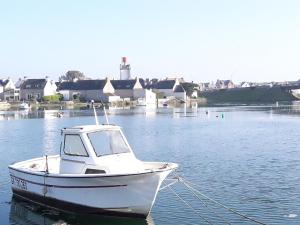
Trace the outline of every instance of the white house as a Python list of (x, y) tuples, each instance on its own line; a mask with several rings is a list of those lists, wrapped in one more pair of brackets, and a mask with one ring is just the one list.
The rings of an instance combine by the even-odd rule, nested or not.
[(174, 90), (174, 94), (173, 94), (175, 98), (179, 99), (185, 102), (187, 99), (186, 91), (185, 90), (182, 85), (177, 85)]
[(101, 101), (108, 102), (111, 95), (107, 95), (109, 94), (113, 94), (114, 93), (114, 89), (112, 85), (109, 80), (110, 79), (105, 79), (103, 80), (78, 80), (75, 82), (62, 82), (59, 86), (59, 93), (63, 95), (65, 101), (66, 100), (72, 100), (76, 98), (75, 96), (80, 97), (78, 98), (82, 101), (90, 101), (88, 100)]
[(163, 95), (163, 97), (174, 97), (181, 100), (186, 101), (186, 92), (182, 86), (181, 86), (179, 81), (176, 77), (176, 79), (168, 79), (162, 80), (153, 85), (153, 90), (157, 93), (159, 93)]
[(179, 81), (178, 79), (174, 79), (170, 80), (171, 79), (164, 79), (166, 80), (161, 80), (154, 84), (153, 89), (156, 93), (161, 93), (165, 96), (164, 97), (174, 96), (174, 91), (176, 86), (179, 85)]
[(63, 100), (68, 101), (73, 100), (73, 97), (78, 95), (79, 97), (79, 91), (76, 90), (75, 85), (76, 85), (75, 82), (63, 81), (65, 82), (62, 82), (57, 85), (58, 89), (58, 92), (63, 96)]
[(121, 100), (120, 96), (118, 96), (112, 93), (105, 93), (106, 99), (105, 103), (106, 102), (111, 103), (121, 101)]
[(138, 104), (140, 104), (148, 106), (156, 106), (156, 100), (157, 102), (156, 93), (154, 92), (150, 89), (151, 90), (146, 89), (142, 89), (142, 92), (144, 93), (139, 92), (139, 95), (134, 96), (134, 98), (138, 100)]
[(1, 100), (12, 101), (18, 101), (19, 99), (19, 91), (20, 90), (16, 89), (14, 82), (13, 83), (12, 79), (9, 78), (7, 79), (0, 80), (0, 98)]
[(31, 99), (41, 100), (44, 96), (48, 96), (55, 95), (56, 93), (57, 87), (54, 81), (52, 81), (47, 78), (43, 79), (27, 79), (21, 84), (20, 91), (20, 100), (33, 100)]
[(139, 78), (138, 80), (136, 77), (136, 79), (126, 80), (111, 80), (111, 83), (115, 91), (115, 94), (123, 98), (138, 99), (136, 98), (144, 97), (144, 90)]

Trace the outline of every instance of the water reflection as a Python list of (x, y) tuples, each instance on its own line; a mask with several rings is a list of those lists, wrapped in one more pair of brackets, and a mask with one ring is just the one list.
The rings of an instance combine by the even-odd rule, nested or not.
[(24, 119), (43, 118), (56, 118), (58, 110), (32, 110), (28, 109), (30, 110), (12, 111), (0, 111), (0, 120), (11, 120)]
[(181, 108), (175, 108), (171, 109), (173, 110), (173, 116), (174, 118), (187, 117), (197, 117), (198, 115), (198, 108), (189, 108), (185, 106), (187, 105), (185, 104), (183, 105), (186, 107)]
[(55, 154), (57, 153), (59, 149), (57, 148), (60, 146), (56, 146), (56, 142), (57, 134), (58, 133), (60, 128), (61, 128), (59, 122), (60, 120), (55, 117), (55, 116), (57, 112), (49, 111), (51, 112), (45, 112), (44, 117), (43, 124), (44, 126), (42, 138), (43, 140), (43, 147), (44, 154), (48, 155), (51, 154)]
[[(182, 104), (181, 107), (168, 107), (150, 108), (146, 107), (124, 108), (109, 108), (107, 112), (109, 116), (125, 115), (143, 115), (147, 117), (153, 117), (161, 115), (172, 115), (173, 118), (194, 117), (203, 117), (207, 118), (211, 117), (219, 117), (226, 112), (264, 112), (268, 113), (270, 119), (277, 115), (285, 115), (300, 116), (300, 101), (296, 101), (289, 104), (280, 104), (278, 107), (273, 105), (262, 105), (240, 106), (206, 107), (197, 104), (196, 102), (190, 105)], [(30, 119), (38, 118), (53, 119), (61, 119), (73, 117), (93, 116), (93, 110), (84, 108), (86, 109), (75, 109), (71, 110), (67, 109), (62, 110), (60, 109), (53, 110), (44, 109), (30, 110), (8, 111), (0, 111), (0, 120), (7, 120)], [(97, 113), (99, 117), (104, 116), (102, 109), (97, 109)]]
[(62, 212), (55, 210), (43, 207), (39, 205), (25, 201), (16, 196), (12, 196), (11, 203), (9, 219), (9, 223), (15, 225), (64, 225), (70, 224), (91, 225), (140, 225), (154, 225), (152, 218), (148, 217), (147, 219), (131, 218), (112, 217), (93, 215), (83, 215), (73, 214)]
[[(300, 225), (300, 176), (296, 171), (300, 171), (299, 131), (300, 123), (300, 106), (299, 102), (292, 105), (284, 105), (238, 106), (185, 108), (159, 108), (152, 111), (144, 111), (142, 107), (138, 109), (111, 109), (109, 117), (110, 121), (123, 127), (127, 137), (138, 158), (145, 160), (162, 161), (172, 160), (179, 163), (180, 168), (179, 172), (187, 179), (201, 185), (201, 190), (209, 196), (239, 211), (269, 224)], [(14, 111), (4, 113), (0, 111), (0, 118), (5, 118), (0, 123), (0, 173), (0, 224), (126, 224), (154, 224), (150, 221), (76, 215), (61, 213), (47, 209), (42, 209), (31, 204), (18, 204), (13, 200), (11, 205), (5, 203), (11, 200), (10, 182), (7, 167), (10, 163), (45, 155), (45, 150), (59, 150), (59, 129), (80, 124), (90, 124), (94, 122), (92, 110), (63, 110), (64, 114), (63, 118), (54, 117), (55, 111), (40, 110), (26, 112)], [(196, 214), (179, 201), (168, 191), (161, 191), (158, 196), (157, 200), (152, 210), (152, 214), (156, 224), (170, 225), (177, 224), (198, 224), (202, 222)], [(203, 217), (207, 218), (214, 224), (224, 224), (216, 217), (214, 213), (182, 189), (178, 188), (178, 193), (198, 209)], [(246, 224), (240, 219), (218, 210), (218, 214), (234, 224)], [(104, 121), (102, 109), (96, 109), (100, 122)], [(38, 119), (43, 117), (46, 111), (47, 119)], [(4, 121), (9, 118), (16, 121)], [(197, 117), (188, 117), (193, 115)]]

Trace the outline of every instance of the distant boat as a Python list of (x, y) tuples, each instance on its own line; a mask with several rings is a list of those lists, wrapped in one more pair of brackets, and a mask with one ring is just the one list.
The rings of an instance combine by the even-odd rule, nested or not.
[(28, 103), (24, 102), (20, 104), (19, 109), (21, 110), (25, 110), (30, 109), (30, 105)]

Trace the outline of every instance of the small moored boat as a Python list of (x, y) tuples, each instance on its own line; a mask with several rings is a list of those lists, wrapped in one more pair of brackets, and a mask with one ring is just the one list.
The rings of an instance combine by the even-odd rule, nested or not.
[(20, 104), (19, 109), (21, 110), (25, 110), (30, 109), (30, 105), (28, 103), (24, 102)]
[(62, 129), (61, 135), (60, 154), (52, 156), (37, 158), (12, 164), (9, 168), (11, 179), (13, 193), (18, 196), (37, 203), (41, 203), (54, 208), (61, 209), (73, 212), (86, 213), (100, 213), (125, 216), (147, 217), (155, 201), (156, 196), (163, 181), (169, 173), (176, 169), (178, 165), (174, 163), (160, 162), (147, 162), (141, 161), (136, 158), (123, 133), (119, 126), (106, 124), (100, 125), (94, 125), (77, 126)]

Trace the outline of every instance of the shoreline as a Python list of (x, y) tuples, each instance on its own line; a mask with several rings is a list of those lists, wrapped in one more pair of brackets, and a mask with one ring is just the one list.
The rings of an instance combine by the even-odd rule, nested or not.
[[(84, 109), (90, 107), (90, 103), (86, 102), (60, 101), (62, 102), (35, 102), (25, 101), (25, 102), (29, 104), (31, 109), (39, 110), (40, 109)], [(207, 104), (205, 100), (201, 98), (197, 99), (191, 99), (184, 103), (180, 102), (175, 99), (158, 99), (156, 103), (157, 104), (153, 104), (147, 105), (153, 108), (158, 108), (163, 107), (164, 102), (167, 102), (168, 107), (183, 107), (186, 103), (187, 107), (192, 107), (195, 105), (200, 106), (204, 106)], [(121, 101), (110, 103), (103, 103), (106, 107), (119, 108), (138, 107), (136, 99), (131, 101)], [(19, 101), (17, 102), (0, 102), (0, 110), (19, 110), (21, 105), (24, 101)], [(92, 104), (94, 104), (96, 108), (101, 108), (103, 107), (102, 103), (96, 102)]]

